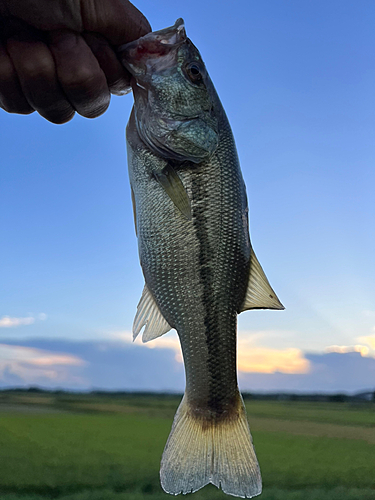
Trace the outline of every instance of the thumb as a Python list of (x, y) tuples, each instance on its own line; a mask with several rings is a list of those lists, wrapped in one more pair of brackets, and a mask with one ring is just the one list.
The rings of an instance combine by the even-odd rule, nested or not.
[(145, 16), (128, 0), (91, 0), (91, 1), (81, 1), (81, 12), (83, 29), (86, 31), (95, 32), (102, 35), (113, 45), (118, 45), (135, 40), (151, 31), (151, 27)]

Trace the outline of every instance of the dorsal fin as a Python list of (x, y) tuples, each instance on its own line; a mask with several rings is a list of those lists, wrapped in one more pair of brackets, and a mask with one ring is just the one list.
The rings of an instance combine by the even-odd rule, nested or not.
[(142, 329), (144, 325), (146, 325), (142, 336), (142, 341), (147, 342), (160, 336), (167, 332), (172, 328), (164, 318), (151, 293), (145, 284), (141, 298), (137, 307), (137, 311), (133, 325), (133, 339), (134, 341)]
[(240, 312), (251, 309), (276, 309), (281, 310), (285, 309), (279, 300), (271, 286), (253, 250), (251, 250), (250, 267), (250, 272), (247, 290), (245, 300)]

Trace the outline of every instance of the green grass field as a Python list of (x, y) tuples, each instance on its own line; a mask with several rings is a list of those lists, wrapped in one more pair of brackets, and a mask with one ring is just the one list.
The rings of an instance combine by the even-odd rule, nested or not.
[[(175, 397), (70, 395), (57, 394), (0, 393), (0, 500), (40, 500), (51, 498), (62, 500), (168, 500), (169, 496), (163, 493), (159, 484), (159, 463), (179, 399)], [(249, 401), (247, 407), (250, 425), (263, 476), (264, 491), (259, 500), (375, 500), (375, 405), (371, 403), (360, 404), (257, 401)], [(193, 495), (194, 500), (230, 498), (209, 485)]]

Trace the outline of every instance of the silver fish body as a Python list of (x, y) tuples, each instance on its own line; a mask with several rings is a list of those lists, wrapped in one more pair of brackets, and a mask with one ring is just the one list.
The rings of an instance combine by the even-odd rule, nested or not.
[(133, 330), (136, 337), (144, 325), (143, 341), (152, 340), (172, 328), (177, 330), (183, 354), (186, 374), (186, 389), (162, 458), (161, 481), (164, 490), (173, 494), (193, 492), (210, 482), (229, 494), (250, 498), (261, 492), (261, 477), (248, 426), (244, 407), (237, 383), (236, 360), (237, 313), (250, 308), (283, 308), (269, 284), (252, 250), (249, 237), (247, 197), (233, 137), (227, 118), (198, 51), (186, 36), (182, 20), (178, 20), (174, 26), (148, 35), (125, 46), (122, 52), (123, 62), (132, 74), (135, 103), (127, 129), (128, 162), (140, 259), (146, 285), (138, 308)]

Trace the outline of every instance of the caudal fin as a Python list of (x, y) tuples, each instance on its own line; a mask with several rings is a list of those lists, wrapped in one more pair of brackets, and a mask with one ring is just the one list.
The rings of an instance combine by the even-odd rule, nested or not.
[(262, 490), (260, 470), (253, 446), (245, 411), (242, 401), (238, 417), (225, 421), (221, 420), (217, 422), (198, 419), (192, 415), (185, 397), (184, 397), (176, 414), (170, 435), (162, 457), (160, 474), (162, 488), (168, 493), (174, 494), (195, 492), (210, 482), (228, 494), (245, 498), (250, 498), (260, 494)]

